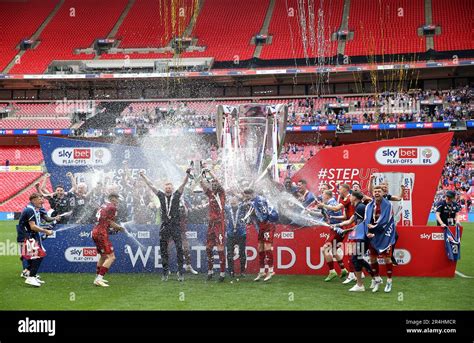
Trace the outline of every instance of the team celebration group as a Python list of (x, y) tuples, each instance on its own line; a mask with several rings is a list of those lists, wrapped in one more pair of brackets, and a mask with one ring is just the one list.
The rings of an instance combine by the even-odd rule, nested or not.
[[(294, 181), (288, 178), (281, 184), (276, 184), (278, 191), (288, 193), (300, 203), (304, 213), (321, 219), (321, 224), (329, 226), (331, 233), (321, 248), (329, 272), (324, 281), (329, 282), (340, 276), (343, 284), (356, 283), (348, 290), (352, 292), (365, 292), (364, 279), (366, 274), (371, 277), (371, 292), (377, 292), (383, 283), (379, 262), (385, 266), (386, 279), (384, 291), (391, 292), (393, 282), (393, 268), (397, 263), (393, 253), (398, 238), (394, 215), (393, 202), (402, 201), (403, 186), (400, 195), (389, 194), (387, 182), (376, 185), (372, 176), (366, 195), (362, 191), (359, 184), (339, 184), (334, 192), (326, 184), (320, 185), (320, 194), (311, 193), (305, 180)], [(67, 173), (73, 187), (67, 193), (63, 185), (57, 185), (51, 194), (42, 183), (37, 185), (37, 192), (30, 195), (30, 202), (21, 213), (17, 230), (23, 268), (21, 275), (28, 285), (39, 287), (45, 282), (37, 273), (46, 254), (41, 241), (54, 233), (54, 223), (78, 224), (96, 222), (91, 235), (99, 255), (93, 284), (102, 287), (110, 287), (105, 277), (115, 260), (114, 248), (109, 236), (127, 229), (121, 224), (127, 219), (127, 202), (120, 184), (103, 185), (101, 181), (92, 191), (87, 192), (87, 185), (81, 182), (77, 183), (73, 174)], [(256, 230), (258, 235), (258, 255), (259, 271), (254, 281), (269, 282), (275, 274), (273, 244), (276, 225), (284, 220), (281, 209), (284, 204), (273, 204), (256, 185), (250, 184), (241, 191), (225, 190), (218, 178), (210, 169), (203, 169), (201, 174), (194, 181), (199, 183), (207, 200), (197, 207), (208, 208), (206, 249), (207, 261), (207, 281), (214, 279), (215, 247), (219, 263), (218, 282), (223, 282), (226, 276), (244, 278), (246, 270), (246, 240), (247, 230)], [(133, 218), (149, 223), (149, 214), (155, 210), (160, 217), (160, 250), (162, 266), (162, 282), (170, 279), (169, 244), (173, 240), (176, 249), (177, 279), (183, 282), (185, 272), (198, 274), (191, 265), (190, 251), (186, 236), (189, 208), (193, 206), (187, 199), (190, 193), (186, 190), (190, 180), (195, 178), (190, 167), (181, 185), (176, 190), (172, 182), (163, 182), (163, 190), (158, 189), (142, 169), (133, 184), (134, 197)], [(436, 216), (439, 226), (454, 226), (460, 207), (455, 201), (455, 192), (448, 191), (444, 199), (436, 204)], [(157, 207), (150, 202), (147, 187), (158, 200)], [(42, 207), (46, 198), (52, 209), (48, 212)], [(234, 263), (238, 259), (240, 263), (239, 273), (234, 273)]]

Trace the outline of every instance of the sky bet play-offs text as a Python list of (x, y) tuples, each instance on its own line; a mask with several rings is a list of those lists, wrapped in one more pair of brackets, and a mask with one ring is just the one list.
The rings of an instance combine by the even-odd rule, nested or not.
[(61, 166), (104, 166), (108, 164), (111, 160), (111, 155), (110, 151), (106, 148), (75, 147), (73, 148), (57, 148), (51, 153), (52, 160), (56, 165)]
[(434, 165), (440, 160), (440, 152), (434, 147), (423, 146), (421, 147), (410, 147), (382, 147), (377, 150), (375, 156), (378, 163), (384, 165)]

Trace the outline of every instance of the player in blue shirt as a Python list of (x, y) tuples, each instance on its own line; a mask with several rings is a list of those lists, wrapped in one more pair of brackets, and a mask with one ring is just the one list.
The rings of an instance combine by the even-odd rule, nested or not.
[(244, 203), (239, 203), (237, 196), (230, 199), (230, 204), (225, 206), (226, 220), (227, 250), (228, 272), (232, 278), (234, 275), (234, 248), (237, 244), (239, 250), (240, 270), (241, 277), (245, 275), (246, 261), (246, 224), (244, 217), (248, 209)]
[[(343, 254), (339, 253), (338, 245), (341, 245), (344, 237), (332, 231), (323, 246), (323, 254), (330, 273), (323, 281), (328, 282), (338, 276), (338, 275), (334, 268), (334, 257), (335, 257), (341, 271), (340, 277), (343, 278), (347, 276), (348, 272), (343, 261)], [(318, 203), (317, 207), (323, 209), (323, 214), (329, 224), (336, 224), (341, 222), (340, 218), (342, 215), (342, 210), (332, 210), (324, 207), (335, 208), (338, 204), (337, 200), (333, 197), (333, 193), (329, 190), (325, 190), (322, 194), (322, 203)]]
[(314, 194), (307, 189), (307, 181), (303, 179), (302, 179), (297, 182), (298, 187), (298, 191), (295, 195), (305, 208), (307, 207), (314, 202), (316, 198), (315, 198)]
[[(364, 194), (358, 191), (352, 191), (350, 198), (352, 204), (355, 210), (353, 215), (347, 220), (333, 226), (333, 229), (342, 236), (348, 233), (348, 244), (352, 242), (352, 256), (351, 260), (355, 271), (356, 285), (352, 287), (349, 291), (353, 292), (362, 291), (366, 291), (362, 281), (362, 268), (364, 267), (373, 278), (374, 276), (370, 264), (364, 259), (364, 255), (369, 243), (363, 227), (359, 226), (365, 219), (365, 210), (366, 206), (363, 202)], [(355, 225), (347, 229), (353, 222)], [(346, 230), (342, 228), (346, 226)]]
[(21, 250), (21, 258), (25, 268), (20, 276), (26, 278), (25, 283), (39, 288), (44, 282), (37, 277), (37, 273), (43, 258), (47, 255), (42, 245), (42, 239), (41, 234), (48, 236), (53, 234), (52, 230), (41, 227), (42, 220), (45, 220), (46, 222), (59, 221), (60, 217), (58, 216), (54, 218), (47, 216), (46, 211), (42, 207), (44, 200), (43, 196), (38, 193), (32, 193), (29, 198), (30, 202), (21, 213), (17, 227), (17, 240), (20, 244)]

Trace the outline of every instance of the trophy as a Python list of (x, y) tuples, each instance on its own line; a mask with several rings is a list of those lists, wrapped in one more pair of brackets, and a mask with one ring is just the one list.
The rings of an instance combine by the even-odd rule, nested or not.
[(209, 182), (210, 180), (208, 179), (206, 163), (201, 160), (191, 160), (189, 166), (191, 170), (190, 174), (189, 172), (189, 177), (191, 185), (191, 189), (196, 193), (202, 193), (203, 191), (200, 185), (201, 180), (206, 180)]
[(238, 187), (238, 183), (243, 179), (257, 181), (270, 171), (274, 181), (278, 178), (277, 160), (285, 139), (288, 109), (286, 104), (271, 105), (259, 104), (245, 104), (238, 107), (219, 105), (217, 109), (217, 135), (218, 143), (222, 153), (222, 164), (225, 187)]

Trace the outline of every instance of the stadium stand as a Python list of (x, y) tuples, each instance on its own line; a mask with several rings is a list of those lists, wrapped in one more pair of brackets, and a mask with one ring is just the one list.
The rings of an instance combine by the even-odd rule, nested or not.
[[(163, 5), (167, 2), (152, 0), (136, 0), (120, 27), (115, 38), (120, 40), (119, 48), (154, 48), (167, 46), (173, 36), (181, 36), (188, 24), (193, 13), (193, 7), (194, 1), (190, 0), (186, 0), (180, 1), (179, 5), (173, 8)], [(175, 19), (175, 25), (168, 25)], [(180, 8), (184, 9), (184, 13), (180, 13)]]
[[(205, 51), (186, 51), (179, 57), (213, 57), (215, 61), (249, 60), (254, 57), (255, 47), (250, 41), (262, 29), (270, 0), (251, 2), (252, 8), (249, 12), (249, 2), (237, 2), (230, 0), (205, 0), (191, 31), (190, 21), (194, 13), (198, 13), (196, 0), (182, 0), (179, 7), (171, 8), (172, 1), (136, 0), (122, 21), (118, 21), (128, 4), (128, 0), (64, 0), (58, 11), (40, 33), (37, 46), (25, 52), (9, 72), (13, 74), (32, 73), (43, 73), (53, 60), (92, 60), (95, 54), (76, 53), (77, 49), (91, 48), (96, 39), (109, 37), (119, 40), (118, 50), (114, 53), (102, 54), (99, 59), (153, 59), (174, 57), (172, 52), (162, 53), (144, 50), (127, 53), (120, 49), (150, 49), (169, 46), (172, 38), (187, 34), (198, 41), (196, 47), (203, 47)], [(418, 29), (426, 24), (423, 0), (389, 0), (373, 1), (351, 0), (347, 18), (343, 18), (344, 0), (322, 1), (322, 22), (318, 17), (318, 9), (315, 9), (314, 24), (308, 13), (303, 13), (297, 0), (276, 0), (268, 28), (271, 43), (263, 45), (259, 58), (265, 60), (284, 60), (336, 56), (338, 42), (332, 39), (332, 34), (340, 29), (343, 22), (348, 22), (348, 30), (354, 34), (353, 39), (346, 42), (344, 54), (351, 56), (365, 56), (399, 54), (418, 54), (426, 51), (426, 38), (418, 35)], [(4, 69), (18, 52), (17, 46), (21, 39), (30, 37), (41, 25), (59, 2), (55, 0), (26, 0), (19, 2), (0, 2), (0, 19), (2, 31), (0, 69)], [(473, 16), (473, 9), (471, 0), (458, 0), (447, 3), (441, 0), (432, 0), (432, 23), (440, 27), (440, 34), (434, 36), (434, 49), (438, 51), (473, 50), (472, 31), (469, 27)], [(302, 41), (303, 31), (306, 30), (306, 53)], [(116, 24), (118, 29), (113, 38), (109, 36)], [(317, 46), (321, 40), (325, 41), (324, 46)], [(303, 16), (306, 22), (305, 30), (302, 24)], [(179, 11), (184, 8), (184, 17)]]
[[(439, 91), (428, 91), (388, 93), (364, 96), (328, 97), (320, 98), (268, 99), (258, 100), (262, 103), (273, 105), (283, 103), (288, 104), (288, 125), (323, 125), (341, 123), (364, 124), (371, 123), (426, 122), (464, 120), (474, 118), (474, 106), (471, 87), (463, 87), (458, 89)], [(135, 102), (127, 106), (116, 120), (117, 127), (123, 128), (132, 127), (176, 126), (183, 127), (209, 127), (215, 125), (216, 108), (217, 104), (233, 106), (249, 103), (256, 100), (242, 100), (203, 101)], [(423, 108), (422, 100), (443, 100), (435, 109)], [(346, 110), (336, 111), (327, 106), (345, 103)], [(156, 110), (157, 108), (163, 114), (157, 115)]]
[(0, 172), (0, 202), (4, 201), (8, 199), (17, 193), (21, 190), (24, 189), (30, 185), (42, 175), (42, 172)]
[(40, 35), (40, 43), (36, 49), (27, 51), (22, 57), (21, 63), (15, 65), (10, 72), (11, 74), (32, 73), (43, 73), (52, 60), (86, 60), (91, 59), (95, 56), (91, 54), (75, 54), (75, 49), (91, 47), (96, 39), (107, 37), (127, 3), (127, 0), (103, 0), (98, 2), (94, 0), (66, 0), (58, 12)]
[[(282, 59), (303, 58), (307, 57), (314, 58), (318, 56), (320, 51), (325, 56), (335, 56), (337, 48), (337, 41), (330, 40), (332, 33), (338, 30), (341, 24), (344, 0), (335, 0), (323, 2), (322, 12), (324, 16), (324, 37), (322, 37), (326, 42), (326, 47), (317, 46), (318, 38), (317, 36), (313, 51), (309, 40), (307, 43), (308, 48), (305, 53), (301, 37), (300, 16), (302, 12), (298, 10), (298, 0), (290, 0), (288, 1), (277, 1), (274, 10), (269, 29), (269, 33), (272, 37), (272, 43), (263, 47), (260, 58), (268, 60), (275, 59)], [(318, 25), (318, 18), (316, 14), (315, 27)], [(306, 37), (311, 37), (309, 30)], [(306, 19), (309, 24), (308, 13)]]
[(441, 26), (441, 34), (434, 37), (434, 46), (435, 50), (440, 51), (467, 50), (474, 49), (473, 30), (474, 7), (472, 0), (459, 0), (447, 2), (442, 0), (431, 0), (432, 8), (433, 24)]
[[(36, 191), (33, 185), (31, 185), (20, 194), (17, 195), (1, 204), (0, 205), (0, 212), (21, 212), (25, 205), (29, 203), (29, 197), (32, 193)], [(43, 207), (47, 210), (51, 209), (50, 208), (48, 201), (44, 201)]]
[[(203, 46), (207, 48), (202, 52), (184, 52), (181, 57), (213, 57), (217, 61), (247, 60), (253, 57), (255, 46), (250, 44), (252, 37), (258, 33), (263, 23), (268, 6), (269, 0), (253, 1), (249, 12), (249, 3), (230, 0), (206, 0), (198, 18), (191, 36), (198, 39), (198, 46)], [(241, 24), (245, 22), (245, 26)]]
[(8, 160), (10, 166), (25, 165), (39, 165), (43, 160), (41, 149), (37, 146), (26, 146), (28, 147), (20, 146), (2, 146), (0, 150), (0, 164), (3, 165)]
[(345, 54), (349, 56), (365, 56), (395, 54), (410, 53), (418, 53), (426, 50), (425, 42), (425, 38), (418, 36), (417, 29), (424, 24), (424, 0), (393, 0), (375, 1), (351, 0), (349, 19), (349, 30), (354, 32), (354, 39), (350, 40), (346, 43)]
[(10, 118), (0, 119), (0, 127), (3, 129), (42, 129), (46, 128), (51, 129), (65, 129), (71, 126), (71, 119), (47, 119), (43, 118), (39, 119), (22, 119)]
[(18, 52), (17, 47), (22, 39), (29, 39), (53, 9), (59, 0), (29, 0), (27, 1), (16, 1), (14, 2), (2, 1), (0, 5), (0, 32), (2, 32), (2, 36), (0, 40), (0, 72), (5, 68)]

